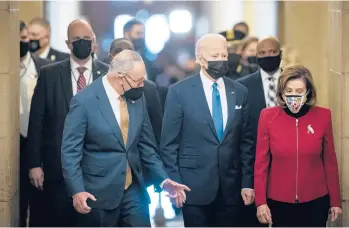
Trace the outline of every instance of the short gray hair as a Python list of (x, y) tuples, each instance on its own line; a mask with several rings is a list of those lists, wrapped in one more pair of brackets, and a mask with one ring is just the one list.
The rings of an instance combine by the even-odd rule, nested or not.
[(123, 51), (116, 55), (112, 60), (109, 67), (109, 71), (112, 72), (122, 73), (126, 73), (130, 71), (134, 68), (134, 63), (137, 62), (143, 62), (143, 60), (141, 56), (136, 52), (131, 50), (123, 50)]

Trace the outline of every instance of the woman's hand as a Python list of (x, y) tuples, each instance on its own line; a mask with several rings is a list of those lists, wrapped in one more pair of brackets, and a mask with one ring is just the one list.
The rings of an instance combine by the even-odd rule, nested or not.
[(331, 207), (331, 220), (333, 223), (336, 219), (337, 220), (338, 217), (341, 213), (342, 215), (342, 209), (339, 207)]
[(257, 217), (260, 223), (267, 224), (271, 225), (272, 223), (272, 218), (270, 210), (267, 204), (264, 204), (257, 207)]

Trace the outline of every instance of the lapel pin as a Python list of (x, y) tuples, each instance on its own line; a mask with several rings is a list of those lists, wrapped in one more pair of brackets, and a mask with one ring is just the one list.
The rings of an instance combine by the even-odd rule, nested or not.
[(231, 92), (231, 94), (234, 94), (234, 92)]
[(56, 59), (56, 57), (57, 56), (53, 55), (50, 57), (51, 61), (55, 61)]
[(314, 134), (314, 131), (312, 127), (310, 126), (312, 125), (308, 125), (307, 129), (307, 133), (309, 134), (311, 134), (309, 133)]
[(98, 71), (97, 70), (97, 74), (100, 74), (102, 72)]
[(133, 105), (135, 102), (136, 101), (132, 101)]

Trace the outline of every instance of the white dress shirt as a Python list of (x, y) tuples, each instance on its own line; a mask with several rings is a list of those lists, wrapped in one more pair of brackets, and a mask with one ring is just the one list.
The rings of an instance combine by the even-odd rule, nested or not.
[[(73, 91), (73, 95), (76, 95), (77, 91), (77, 83), (80, 75), (77, 69), (83, 66), (81, 66), (77, 63), (71, 58), (70, 57), (71, 71), (72, 87)], [(86, 86), (93, 82), (92, 63), (92, 58), (89, 59), (89, 60), (83, 67), (87, 68), (86, 69), (83, 74), (85, 78), (86, 82)]]
[(120, 96), (113, 87), (112, 87), (107, 78), (107, 76), (103, 76), (102, 81), (103, 85), (107, 95), (109, 101), (113, 111), (115, 117), (120, 127), (120, 102), (119, 98)]
[(29, 52), (20, 64), (20, 134), (25, 137), (27, 137), (28, 125), (29, 121), (29, 117), (31, 102), (34, 91), (37, 81), (38, 74), (33, 60)]
[(275, 90), (277, 87), (277, 82), (279, 77), (281, 73), (281, 69), (280, 69), (273, 74), (271, 75), (264, 71), (265, 70), (260, 69), (261, 76), (262, 78), (263, 87), (265, 99), (266, 103), (267, 102), (269, 98), (268, 97), (268, 93), (270, 81), (269, 80), (270, 77), (274, 77), (275, 79)]
[[(217, 88), (219, 92), (220, 96), (223, 118), (223, 129), (225, 129), (228, 117), (227, 101), (226, 92), (224, 81), (222, 77), (215, 82), (218, 84)], [(203, 87), (208, 106), (212, 117), (212, 96), (213, 86), (214, 82), (212, 81), (204, 75), (202, 71), (200, 73), (201, 80), (203, 84)]]
[(50, 47), (47, 47), (40, 55), (39, 57), (45, 59), (47, 59), (50, 49)]

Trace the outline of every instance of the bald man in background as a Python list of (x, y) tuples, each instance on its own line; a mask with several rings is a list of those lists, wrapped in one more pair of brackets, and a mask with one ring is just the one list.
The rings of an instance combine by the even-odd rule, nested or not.
[[(280, 66), (281, 60), (281, 50), (279, 41), (273, 37), (269, 37), (259, 41), (257, 45), (257, 62), (261, 69), (250, 75), (245, 76), (237, 81), (246, 87), (249, 92), (249, 101), (250, 107), (249, 111), (251, 120), (251, 127), (254, 138), (256, 139), (257, 133), (258, 122), (261, 110), (267, 107), (272, 107), (277, 105), (276, 100), (276, 92), (277, 82), (281, 72)], [(242, 222), (241, 226), (251, 227), (262, 226), (266, 226), (258, 222), (256, 215), (256, 210), (255, 206), (249, 206), (245, 208), (242, 218)]]
[(187, 185), (191, 190), (188, 194), (183, 209), (184, 225), (191, 227), (224, 226), (239, 226), (239, 212), (243, 203), (247, 205), (254, 203), (253, 176), (253, 153), (254, 143), (250, 129), (248, 110), (248, 98), (247, 89), (243, 86), (226, 77), (228, 52), (226, 39), (218, 34), (207, 34), (199, 39), (196, 46), (196, 61), (201, 67), (201, 72), (170, 87), (166, 102), (160, 147), (160, 152), (166, 169), (171, 179), (177, 182)]
[(67, 114), (69, 110), (70, 100), (74, 95), (82, 90), (93, 81), (107, 72), (109, 67), (106, 64), (93, 60), (90, 54), (94, 48), (95, 42), (91, 26), (85, 20), (74, 20), (68, 27), (68, 39), (66, 42), (68, 47), (71, 51), (70, 57), (66, 60), (49, 65), (41, 69), (32, 100), (28, 134), (29, 174), (32, 184), (37, 188), (43, 191), (46, 204), (45, 207), (49, 214), (47, 226), (59, 227), (70, 226), (74, 226), (72, 204), (68, 197), (62, 174), (61, 155), (61, 145), (64, 123)]
[(28, 33), (30, 41), (29, 46), (29, 50), (35, 55), (41, 58), (47, 59), (53, 62), (61, 61), (69, 58), (69, 54), (61, 52), (51, 47), (50, 46), (51, 29), (48, 21), (42, 18), (36, 17), (38, 18), (34, 18), (29, 22), (28, 27)]

